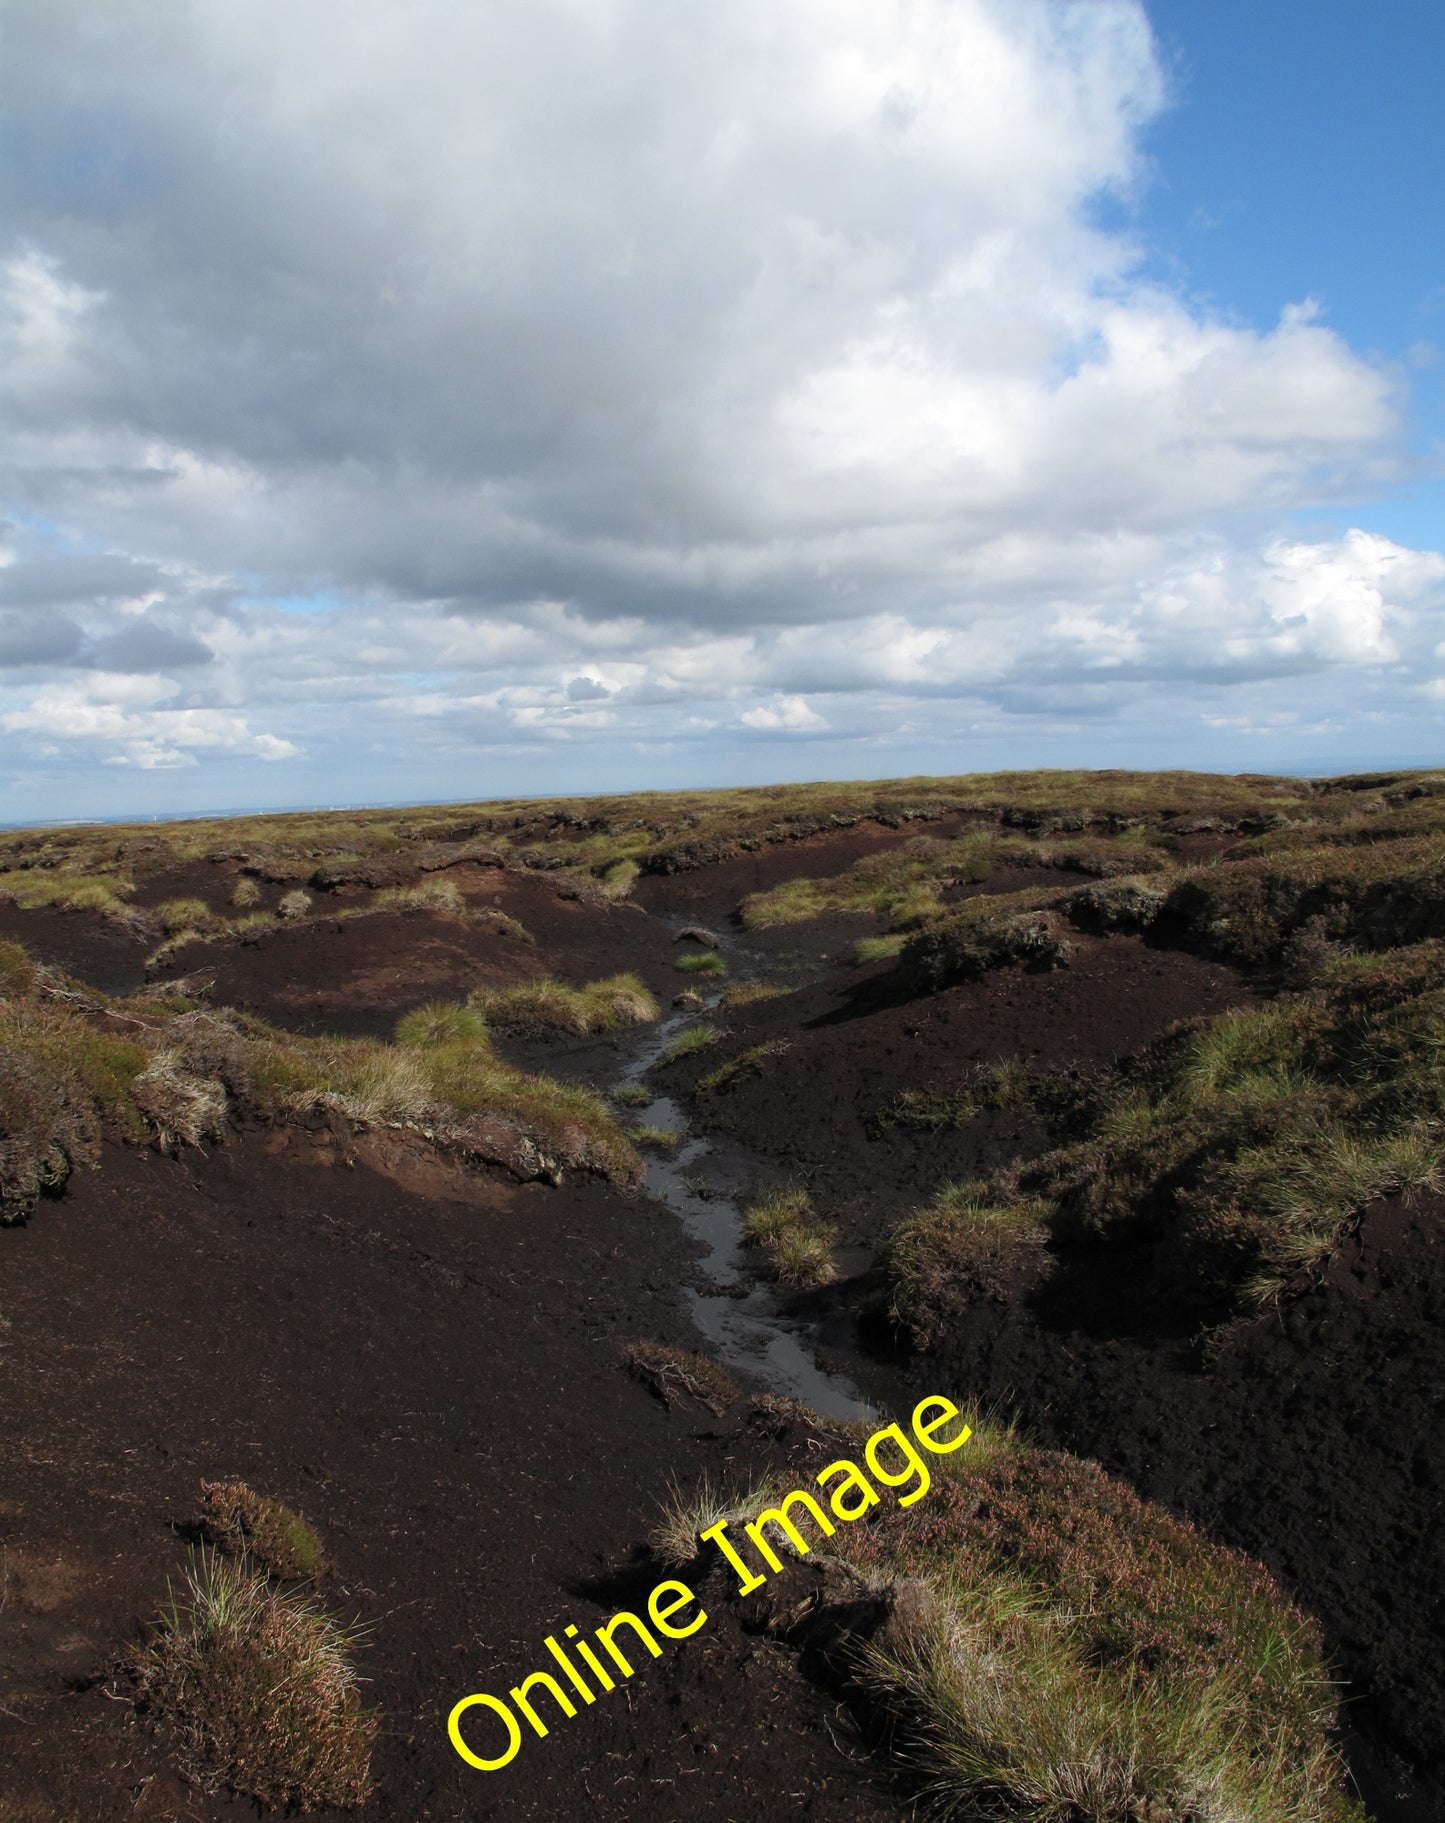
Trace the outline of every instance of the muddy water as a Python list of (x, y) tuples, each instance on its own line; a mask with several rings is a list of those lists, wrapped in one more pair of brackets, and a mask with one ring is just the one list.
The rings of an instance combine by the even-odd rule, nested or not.
[[(724, 1172), (709, 1139), (691, 1135), (671, 1157), (648, 1156), (646, 1191), (677, 1214), (688, 1234), (705, 1248), (696, 1286), (686, 1289), (693, 1319), (710, 1346), (708, 1351), (747, 1381), (768, 1391), (797, 1398), (825, 1415), (842, 1418), (869, 1418), (872, 1410), (847, 1376), (821, 1368), (815, 1359), (816, 1341), (811, 1324), (785, 1312), (774, 1289), (756, 1276), (757, 1254), (741, 1245), (742, 1211), (736, 1179), (749, 1176), (747, 1156), (732, 1149)], [(614, 1086), (647, 1082), (647, 1071), (680, 1033), (699, 1022), (696, 1013), (676, 1013), (645, 1033), (626, 1064), (614, 1078)], [(687, 1127), (686, 1113), (673, 1098), (658, 1094), (647, 1106), (628, 1111), (643, 1124), (677, 1132)]]

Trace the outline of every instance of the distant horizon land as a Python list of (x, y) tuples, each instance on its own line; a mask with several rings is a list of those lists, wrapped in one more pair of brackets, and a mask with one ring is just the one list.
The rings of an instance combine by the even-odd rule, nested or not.
[(351, 814), (370, 811), (440, 809), (461, 805), (530, 804), (579, 798), (592, 799), (678, 796), (733, 791), (764, 791), (784, 786), (889, 784), (910, 780), (933, 782), (954, 778), (988, 778), (1008, 774), (1068, 773), (1091, 772), (1122, 774), (1177, 773), (1226, 778), (1260, 777), (1318, 780), (1379, 772), (1403, 774), (1445, 770), (1445, 762), (1423, 760), (1411, 762), (1361, 762), (1341, 767), (1274, 771), (1249, 768), (1232, 771), (1222, 767), (1174, 766), (1014, 766), (959, 773), (906, 773), (752, 783), (726, 783), (588, 791), (557, 791), (477, 797), (384, 799), (346, 803), (317, 802), (12, 820), (0, 817), (0, 831), (103, 827), (328, 814)]

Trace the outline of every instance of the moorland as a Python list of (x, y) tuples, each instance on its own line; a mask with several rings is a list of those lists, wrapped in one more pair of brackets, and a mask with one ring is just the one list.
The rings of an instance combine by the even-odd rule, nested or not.
[[(265, 1809), (382, 1818), (892, 1819), (910, 1816), (1278, 1823), (1445, 1816), (1445, 1557), (1441, 1550), (1445, 1169), (1445, 772), (1307, 780), (1246, 774), (1029, 773), (0, 832), (0, 1820), (234, 1819)], [(453, 1705), (526, 1676), (543, 1639), (638, 1606), (665, 1575), (696, 1589), (712, 1619), (494, 1775), (471, 1769), (447, 1741)], [(974, 1431), (918, 1502), (860, 1511), (742, 1600), (709, 1563), (705, 1532), (750, 1517), (934, 1395), (958, 1402)]]

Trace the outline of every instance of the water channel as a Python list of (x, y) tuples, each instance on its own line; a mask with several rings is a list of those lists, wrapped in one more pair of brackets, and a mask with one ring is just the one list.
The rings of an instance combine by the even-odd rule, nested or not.
[[(868, 1419), (873, 1410), (846, 1374), (819, 1366), (813, 1325), (785, 1311), (774, 1288), (757, 1275), (757, 1253), (741, 1244), (742, 1209), (735, 1181), (739, 1160), (746, 1178), (748, 1158), (732, 1149), (726, 1181), (709, 1163), (715, 1147), (706, 1136), (690, 1135), (670, 1156), (647, 1155), (646, 1193), (668, 1206), (680, 1220), (689, 1236), (705, 1248), (696, 1279), (686, 1292), (694, 1322), (718, 1360), (767, 1391), (793, 1397), (830, 1417)], [(720, 995), (704, 996), (704, 1010), (676, 1011), (643, 1032), (623, 1067), (612, 1077), (612, 1088), (637, 1084), (652, 1090), (647, 1074), (678, 1036), (719, 1004)], [(629, 1109), (643, 1125), (679, 1133), (688, 1127), (686, 1111), (670, 1096), (657, 1093), (647, 1105)], [(722, 938), (717, 946), (736, 962), (744, 960), (736, 946)]]

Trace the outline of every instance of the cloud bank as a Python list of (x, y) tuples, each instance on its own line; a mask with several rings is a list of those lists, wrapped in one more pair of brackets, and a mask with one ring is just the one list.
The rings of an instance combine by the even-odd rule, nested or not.
[(1246, 767), (1436, 736), (1445, 560), (1370, 533), (1301, 533), (1301, 513), (1367, 498), (1400, 471), (1400, 379), (1359, 357), (1300, 299), (1261, 331), (1142, 281), (1139, 248), (1097, 213), (1150, 181), (1144, 134), (1168, 98), (1144, 9), (1133, 0), (742, 0), (704, 10), (664, 0), (411, 0), (253, 0), (5, 0), (1, 20), (0, 281), (0, 761), (22, 816), (131, 806), (418, 796), (1127, 758)]

